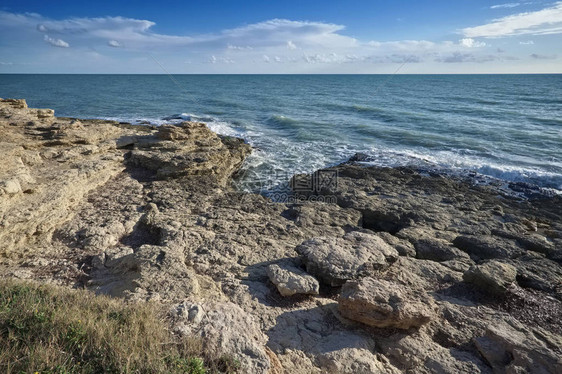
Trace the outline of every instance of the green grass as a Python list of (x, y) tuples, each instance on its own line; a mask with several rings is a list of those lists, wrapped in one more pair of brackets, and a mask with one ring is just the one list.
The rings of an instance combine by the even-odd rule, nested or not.
[(234, 372), (238, 370), (237, 360), (227, 357), (206, 357), (199, 339), (179, 339), (170, 333), (163, 313), (157, 305), (150, 303), (130, 303), (80, 290), (74, 290), (13, 280), (0, 280), (0, 372), (13, 373), (183, 373), (198, 374), (220, 372)]

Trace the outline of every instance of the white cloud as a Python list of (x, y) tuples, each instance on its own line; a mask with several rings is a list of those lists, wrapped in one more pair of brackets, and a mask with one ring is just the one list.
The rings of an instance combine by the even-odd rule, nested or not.
[(533, 59), (544, 60), (550, 60), (555, 59), (558, 57), (555, 55), (543, 55), (534, 53), (530, 55)]
[(471, 38), (482, 37), (502, 37), (516, 35), (536, 35), (555, 34), (562, 33), (562, 2), (558, 1), (552, 6), (538, 11), (521, 13), (508, 16), (494, 20), (490, 23), (474, 27), (465, 28), (461, 30), (464, 36)]
[(44, 41), (48, 43), (53, 46), (63, 48), (68, 48), (70, 45), (66, 42), (61, 39), (58, 39), (52, 38), (47, 35), (44, 36)]
[(464, 38), (459, 41), (459, 44), (465, 47), (470, 48), (477, 48), (486, 46), (486, 43), (477, 41), (471, 38)]
[(305, 62), (309, 64), (339, 64), (347, 62), (354, 60), (352, 56), (346, 55), (340, 55), (334, 52), (327, 54), (321, 54), (307, 55), (305, 53), (302, 57)]
[(309, 47), (342, 48), (357, 46), (358, 42), (356, 39), (338, 33), (346, 27), (339, 25), (327, 23), (306, 21), (294, 21), (283, 19), (274, 19), (231, 29), (225, 30), (216, 34), (210, 34), (199, 36), (194, 42), (208, 45), (213, 43), (217, 43), (237, 45), (251, 45), (254, 49), (262, 47), (274, 47), (282, 45), (286, 46), (291, 50), (298, 45), (300, 48)]
[[(217, 57), (214, 55), (213, 55), (206, 61), (212, 64), (222, 63), (225, 64), (234, 64), (235, 62), (235, 61), (227, 57), (220, 57), (222, 56)], [(186, 63), (193, 63), (190, 61)]]
[[(514, 58), (507, 53), (497, 54), (497, 46), (493, 47), (475, 36), (467, 36), (455, 41), (407, 40), (385, 41), (362, 41), (345, 35), (343, 25), (319, 22), (276, 19), (210, 33), (193, 35), (171, 35), (155, 33), (153, 21), (118, 17), (50, 19), (37, 14), (16, 14), (0, 11), (0, 35), (11, 35), (0, 45), (0, 56), (9, 56), (16, 66), (21, 66), (24, 61), (37, 61), (37, 71), (46, 66), (45, 72), (125, 72), (149, 72), (159, 71), (159, 67), (146, 53), (154, 54), (167, 70), (175, 72), (293, 73), (338, 72), (358, 73), (381, 72), (392, 72), (396, 70), (396, 64), (410, 66), (413, 71), (422, 66), (452, 66), (448, 62), (467, 63), (508, 60)], [(52, 48), (38, 48), (43, 42), (63, 48), (72, 45), (63, 55)], [(537, 63), (540, 58), (530, 56), (528, 51), (517, 51), (522, 59)], [(550, 51), (534, 47), (538, 56), (548, 56)]]
[(229, 44), (227, 45), (227, 49), (231, 50), (240, 51), (248, 50), (252, 50), (253, 48), (249, 46), (237, 46)]
[(521, 5), (520, 3), (503, 3), (505, 4), (501, 4), (493, 5), (489, 8), (494, 9), (510, 8), (514, 8), (517, 7)]
[(522, 45), (534, 45), (534, 41), (530, 40), (531, 41), (520, 41), (519, 44)]
[(489, 62), (497, 59), (497, 57), (492, 55), (476, 55), (472, 53), (468, 53), (454, 52), (453, 54), (437, 57), (436, 60), (437, 62), (452, 63), (464, 63), (468, 62), (477, 63)]

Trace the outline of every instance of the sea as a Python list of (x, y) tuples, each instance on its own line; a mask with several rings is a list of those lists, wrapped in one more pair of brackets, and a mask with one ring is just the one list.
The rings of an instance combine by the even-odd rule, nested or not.
[(515, 182), (535, 186), (562, 194), (562, 75), (168, 75), (110, 75), (0, 74), (0, 98), (26, 98), (29, 107), (52, 108), (57, 116), (108, 119), (132, 123), (157, 125), (187, 121), (203, 121), (216, 133), (242, 138), (255, 148), (243, 167), (238, 188), (266, 191), (286, 183), (293, 174), (310, 172), (344, 162), (356, 153), (363, 153), (363, 164), (385, 166), (409, 166), (421, 169), (466, 176), (495, 183)]

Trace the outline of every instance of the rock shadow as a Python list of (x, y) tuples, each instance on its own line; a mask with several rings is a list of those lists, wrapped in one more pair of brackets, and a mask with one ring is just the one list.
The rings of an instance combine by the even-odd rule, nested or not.
[(290, 258), (284, 258), (262, 262), (246, 266), (245, 270), (249, 275), (246, 279), (240, 282), (248, 287), (248, 292), (262, 304), (269, 307), (282, 308), (294, 307), (300, 304), (309, 302), (313, 299), (313, 295), (296, 295), (285, 297), (280, 294), (274, 284), (270, 281), (266, 271), (268, 266), (273, 264), (290, 265), (305, 270), (297, 256)]
[(146, 244), (153, 245), (159, 245), (162, 236), (161, 229), (155, 226), (149, 225), (141, 219), (135, 225), (131, 233), (121, 238), (120, 243), (125, 246), (131, 247), (135, 250), (142, 246)]

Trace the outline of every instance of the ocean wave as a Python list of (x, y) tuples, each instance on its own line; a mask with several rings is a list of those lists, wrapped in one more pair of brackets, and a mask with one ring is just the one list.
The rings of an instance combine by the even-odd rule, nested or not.
[(562, 100), (560, 99), (556, 99), (552, 98), (531, 96), (532, 97), (520, 97), (519, 100), (528, 102), (546, 105), (551, 104), (562, 104)]
[(562, 119), (551, 118), (547, 118), (532, 116), (527, 116), (527, 117), (530, 121), (539, 123), (540, 125), (555, 126), (555, 127), (562, 126)]
[[(370, 157), (364, 164), (387, 167), (409, 166), (427, 170), (437, 170), (442, 173), (509, 182), (524, 182), (562, 192), (562, 166), (558, 159), (536, 163), (534, 159), (513, 158), (487, 147), (484, 143), (464, 144), (468, 139), (453, 141), (447, 135), (433, 131), (428, 134), (429, 127), (419, 131), (399, 125), (390, 128), (384, 125), (360, 124), (347, 128), (349, 134), (355, 134), (354, 142), (349, 142), (339, 131), (326, 132), (331, 128), (340, 128), (335, 124), (330, 124), (301, 121), (282, 115), (273, 115), (255, 123), (240, 121), (227, 121), (217, 116), (183, 112), (157, 118), (133, 117), (113, 117), (108, 119), (139, 124), (161, 125), (167, 123), (179, 123), (183, 121), (196, 121), (205, 123), (213, 131), (222, 135), (241, 137), (254, 147), (254, 151), (245, 162), (239, 181), (242, 190), (262, 192), (283, 184), (294, 174), (307, 173), (344, 162), (355, 152), (367, 153)], [(356, 147), (362, 143), (369, 145), (370, 139), (387, 146)], [(479, 135), (471, 128), (469, 140)], [(521, 130), (509, 129), (510, 137), (519, 137), (511, 133)], [(379, 111), (367, 112), (375, 116), (381, 115)], [(389, 144), (401, 144), (399, 148)], [(364, 141), (356, 141), (362, 138), (368, 139)], [(522, 135), (529, 135), (524, 130)], [(511, 160), (511, 164), (504, 161)]]
[(266, 123), (269, 125), (284, 127), (287, 126), (295, 125), (299, 123), (299, 121), (283, 115), (273, 115), (268, 118), (267, 117)]
[(205, 123), (211, 130), (218, 134), (222, 135), (240, 137), (244, 138), (246, 135), (244, 131), (241, 127), (227, 121), (224, 121), (212, 116), (200, 115), (189, 113), (182, 113), (178, 114), (174, 114), (158, 118), (137, 117), (133, 116), (113, 117), (98, 117), (101, 119), (129, 123), (139, 125), (151, 125), (160, 126), (166, 124), (178, 124), (185, 121), (192, 121)]
[(359, 105), (353, 105), (349, 107), (352, 110), (356, 112), (378, 113), (384, 112), (384, 110), (380, 108), (374, 107), (365, 106)]
[(562, 173), (547, 171), (533, 167), (522, 167), (500, 163), (495, 163), (479, 157), (474, 157), (468, 152), (458, 152), (444, 151), (428, 153), (411, 150), (394, 151), (390, 150), (368, 152), (369, 158), (363, 164), (367, 165), (389, 167), (397, 167), (401, 166), (418, 167), (423, 169), (432, 168), (453, 175), (466, 175), (471, 174), (509, 182), (522, 182), (535, 184), (539, 187), (553, 189), (562, 193)]

